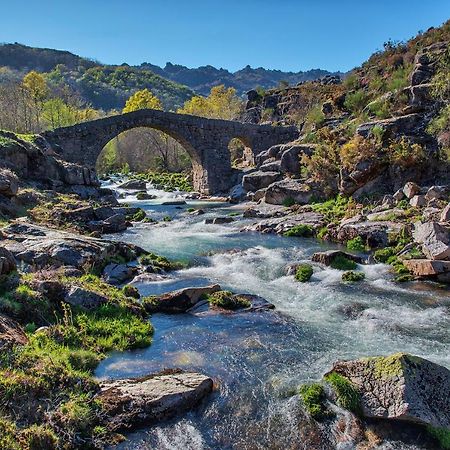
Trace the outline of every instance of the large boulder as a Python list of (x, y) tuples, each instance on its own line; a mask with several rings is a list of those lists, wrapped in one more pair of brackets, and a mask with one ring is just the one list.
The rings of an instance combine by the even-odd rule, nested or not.
[(450, 230), (445, 226), (436, 222), (428, 222), (424, 223), (418, 222), (414, 224), (413, 236), (414, 241), (422, 246), (422, 250), (427, 258), (435, 260), (446, 260), (450, 259)]
[(126, 182), (125, 182), (118, 186), (118, 188), (128, 190), (145, 190), (146, 188), (146, 182), (142, 180), (130, 180)]
[(181, 412), (192, 409), (213, 390), (213, 380), (205, 375), (193, 372), (171, 371), (172, 372), (152, 375), (140, 378), (100, 382), (101, 390), (96, 399), (102, 404), (102, 409), (105, 414), (105, 425), (111, 430), (118, 431), (132, 429), (144, 424), (151, 424), (169, 419)]
[(265, 195), (265, 203), (281, 205), (287, 201), (293, 201), (299, 204), (308, 204), (312, 198), (318, 199), (322, 197), (322, 192), (317, 192), (308, 184), (290, 179), (283, 179), (285, 180), (278, 181), (270, 185), (267, 189)]
[(27, 336), (19, 324), (13, 320), (1, 314), (0, 315), (0, 351), (4, 352), (5, 350), (9, 349), (14, 346), (19, 345), (25, 345), (28, 341)]
[(252, 173), (244, 175), (242, 181), (242, 185), (244, 189), (249, 192), (254, 192), (260, 189), (267, 187), (275, 181), (279, 179), (281, 175), (279, 172), (261, 171), (257, 171)]
[(363, 258), (355, 255), (338, 250), (329, 250), (322, 252), (317, 252), (312, 255), (312, 261), (328, 266), (332, 265), (334, 261), (338, 258), (345, 258), (349, 260), (353, 261), (361, 265), (364, 261)]
[(401, 420), (436, 427), (450, 429), (450, 371), (444, 367), (419, 357), (401, 353), (385, 357), (374, 357), (351, 361), (339, 361), (334, 364), (332, 371), (345, 377), (355, 384), (361, 395), (361, 405), (363, 416), (373, 418)]
[(280, 169), (283, 173), (287, 173), (295, 175), (300, 175), (301, 159), (302, 155), (307, 154), (305, 155), (311, 156), (314, 151), (314, 147), (308, 145), (302, 144), (304, 145), (293, 145), (288, 148), (282, 152), (280, 162)]
[(7, 249), (4, 247), (0, 246), (0, 275), (7, 275), (16, 270), (17, 268), (16, 261), (13, 254)]
[(408, 260), (404, 260), (403, 263), (410, 272), (416, 276), (423, 277), (434, 277), (443, 282), (450, 282), (450, 261), (435, 260), (423, 259), (412, 259)]
[(136, 274), (138, 270), (137, 267), (126, 264), (122, 264), (110, 263), (104, 268), (103, 275), (107, 283), (114, 285), (119, 285), (127, 281), (132, 279)]
[(220, 286), (216, 284), (203, 287), (190, 287), (171, 292), (151, 298), (151, 301), (146, 302), (145, 305), (147, 312), (152, 313), (158, 312), (169, 313), (182, 313), (193, 307), (207, 295), (211, 294), (220, 290)]
[(450, 222), (450, 202), (442, 211), (440, 217), (440, 221), (443, 222)]
[(65, 302), (73, 306), (78, 307), (89, 310), (91, 309), (95, 309), (107, 303), (108, 302), (108, 298), (97, 293), (77, 286), (72, 286), (69, 290), (65, 296), (64, 299)]
[(17, 194), (18, 190), (18, 178), (11, 170), (5, 169), (0, 169), (0, 194), (4, 196), (9, 198), (13, 197)]

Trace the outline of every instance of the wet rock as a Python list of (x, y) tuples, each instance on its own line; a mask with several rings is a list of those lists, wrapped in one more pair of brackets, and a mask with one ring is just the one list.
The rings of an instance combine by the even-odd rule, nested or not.
[(338, 250), (330, 250), (323, 252), (317, 252), (313, 254), (311, 260), (314, 262), (320, 263), (329, 266), (336, 260), (336, 258), (344, 257), (359, 264), (364, 264), (364, 258), (354, 255)]
[(229, 199), (230, 197), (230, 202), (234, 203), (238, 203), (240, 201), (245, 199), (246, 195), (246, 193), (242, 185), (243, 184), (237, 184), (230, 190)]
[(398, 353), (387, 357), (376, 357), (350, 361), (339, 361), (335, 363), (331, 371), (346, 377), (355, 384), (361, 394), (361, 402), (362, 412), (365, 417), (399, 420), (450, 429), (450, 370), (422, 358), (402, 353)]
[(16, 261), (13, 254), (7, 249), (4, 247), (0, 246), (0, 275), (7, 275), (16, 270), (17, 268)]
[(142, 192), (138, 192), (136, 195), (137, 200), (149, 200), (156, 199), (157, 197), (156, 195), (150, 194), (149, 193), (145, 191), (140, 191)]
[(9, 198), (13, 197), (17, 194), (18, 190), (19, 179), (15, 173), (8, 169), (0, 169), (0, 195), (2, 195)]
[(193, 372), (183, 372), (178, 370), (140, 378), (109, 381), (100, 382), (101, 390), (96, 399), (101, 402), (103, 411), (106, 415), (105, 423), (108, 428), (115, 431), (126, 430), (145, 424), (151, 424), (166, 420), (182, 412), (193, 408), (213, 390), (213, 380), (205, 375)]
[(267, 188), (265, 196), (265, 202), (271, 204), (281, 205), (287, 201), (293, 201), (299, 204), (308, 204), (313, 197), (318, 199), (322, 197), (322, 193), (312, 189), (310, 184), (305, 184), (295, 180), (289, 179), (286, 179), (273, 183)]
[(189, 215), (197, 216), (206, 214), (204, 213), (206, 212), (202, 209), (198, 209), (189, 213), (191, 214)]
[(338, 306), (337, 311), (338, 313), (347, 318), (352, 320), (356, 320), (367, 307), (367, 306), (361, 303), (355, 302), (351, 302), (353, 303), (345, 304)]
[(232, 217), (217, 217), (215, 218), (210, 218), (205, 220), (205, 224), (225, 224), (230, 223), (235, 221), (236, 220)]
[(427, 201), (424, 195), (415, 195), (410, 199), (409, 204), (414, 207), (421, 207), (426, 205), (427, 203)]
[(106, 219), (118, 213), (112, 207), (108, 206), (101, 206), (93, 209), (93, 213), (96, 219), (101, 221)]
[(0, 351), (4, 352), (5, 351), (17, 345), (24, 345), (28, 343), (28, 338), (22, 328), (18, 323), (11, 319), (1, 314), (0, 315)]
[(216, 284), (204, 287), (190, 287), (167, 293), (160, 296), (155, 296), (149, 301), (145, 303), (145, 308), (147, 312), (152, 313), (160, 312), (169, 313), (182, 313), (193, 307), (195, 305), (205, 296), (211, 294), (220, 290), (220, 286)]
[(245, 190), (254, 192), (260, 189), (266, 188), (274, 182), (278, 180), (281, 176), (279, 172), (271, 172), (257, 171), (252, 173), (244, 175), (242, 181), (242, 185)]
[(136, 267), (125, 264), (119, 264), (111, 263), (106, 266), (103, 271), (104, 280), (110, 284), (119, 285), (127, 281), (133, 279), (136, 274), (138, 269)]
[(98, 294), (95, 292), (75, 286), (72, 286), (64, 298), (64, 301), (69, 304), (73, 306), (80, 307), (84, 309), (95, 309), (107, 303), (108, 302), (108, 298)]
[(423, 252), (427, 258), (437, 260), (445, 260), (450, 259), (450, 233), (448, 228), (436, 222), (430, 222), (422, 223), (418, 222), (414, 224), (413, 237), (416, 243), (421, 244)]
[(103, 221), (103, 228), (105, 233), (115, 233), (123, 231), (127, 228), (126, 219), (125, 215), (121, 214), (113, 214), (115, 215), (109, 217)]
[(118, 186), (118, 188), (128, 190), (145, 190), (146, 188), (146, 182), (142, 180), (130, 180)]
[(420, 193), (420, 186), (413, 182), (409, 182), (407, 183), (406, 183), (403, 189), (403, 192), (407, 199), (411, 199), (412, 198), (416, 195)]
[(450, 273), (450, 261), (437, 260), (423, 259), (411, 259), (409, 260), (404, 260), (403, 263), (405, 266), (413, 275), (421, 277), (435, 277), (443, 281), (445, 281)]
[(258, 205), (252, 206), (245, 210), (243, 214), (244, 218), (266, 218), (281, 217), (287, 215), (290, 211), (286, 207), (277, 205), (270, 205), (263, 203)]

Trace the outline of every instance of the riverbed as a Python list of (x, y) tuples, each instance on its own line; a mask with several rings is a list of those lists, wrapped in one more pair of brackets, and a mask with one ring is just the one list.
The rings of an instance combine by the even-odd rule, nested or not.
[[(418, 355), (450, 368), (450, 306), (449, 291), (427, 283), (394, 283), (388, 266), (380, 264), (359, 267), (367, 275), (363, 283), (342, 284), (340, 271), (316, 266), (310, 283), (300, 283), (284, 273), (289, 263), (308, 261), (313, 253), (334, 247), (316, 240), (245, 232), (240, 229), (255, 221), (241, 218), (243, 206), (212, 202), (190, 201), (181, 206), (160, 205), (178, 194), (153, 191), (159, 197), (154, 200), (136, 201), (134, 196), (126, 196), (122, 201), (145, 209), (148, 216), (161, 221), (156, 224), (137, 224), (120, 235), (110, 237), (136, 244), (150, 251), (184, 262), (188, 267), (160, 280), (134, 283), (142, 295), (154, 295), (189, 286), (200, 286), (216, 283), (235, 292), (257, 294), (275, 305), (276, 310), (230, 314), (191, 314), (173, 315), (155, 314), (150, 318), (155, 330), (152, 346), (144, 350), (112, 354), (100, 364), (96, 372), (98, 378), (135, 377), (173, 367), (204, 373), (215, 379), (216, 391), (194, 411), (161, 425), (145, 428), (128, 436), (128, 441), (117, 448), (127, 449), (304, 449), (304, 434), (298, 397), (294, 395), (299, 384), (320, 379), (336, 360), (388, 354), (401, 351)], [(205, 218), (232, 216), (236, 221), (225, 225), (205, 224)], [(393, 447), (382, 448), (420, 449), (415, 445), (392, 443)], [(187, 208), (202, 208), (206, 214), (195, 216), (189, 213)], [(342, 449), (351, 447), (343, 441)]]

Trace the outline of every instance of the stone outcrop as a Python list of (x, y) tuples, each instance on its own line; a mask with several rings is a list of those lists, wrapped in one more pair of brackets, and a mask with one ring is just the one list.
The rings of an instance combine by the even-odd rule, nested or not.
[(220, 286), (216, 284), (204, 287), (190, 287), (164, 294), (160, 296), (156, 296), (149, 301), (145, 303), (146, 310), (150, 313), (160, 312), (172, 314), (181, 313), (185, 312), (197, 304), (205, 296), (211, 294), (220, 290)]
[(121, 264), (111, 263), (106, 266), (103, 271), (103, 276), (107, 282), (113, 285), (119, 285), (134, 278), (138, 271), (137, 267), (127, 264)]
[(5, 247), (1, 246), (0, 247), (0, 275), (7, 275), (16, 270), (17, 268), (16, 261), (13, 254), (7, 249)]
[(313, 231), (316, 231), (324, 225), (323, 215), (313, 212), (305, 212), (302, 213), (286, 215), (281, 217), (275, 217), (266, 219), (244, 228), (245, 231), (255, 231), (263, 233), (271, 233), (282, 234), (300, 225), (309, 225)]
[(317, 252), (312, 255), (312, 261), (328, 266), (332, 265), (336, 258), (341, 258), (343, 257), (347, 259), (355, 262), (361, 264), (364, 262), (363, 258), (355, 255), (338, 250), (331, 250), (323, 252)]
[(17, 194), (18, 190), (19, 181), (17, 176), (10, 170), (6, 169), (0, 169), (0, 195), (2, 195), (9, 198), (13, 197)]
[(365, 417), (385, 419), (393, 419), (450, 429), (450, 370), (422, 358), (400, 353), (385, 357), (378, 357), (368, 358), (352, 361), (340, 361), (335, 363), (331, 371), (348, 378), (357, 388), (361, 395), (361, 404), (362, 412)]
[(175, 370), (140, 378), (100, 382), (101, 390), (96, 399), (102, 404), (102, 408), (105, 415), (105, 424), (109, 429), (114, 431), (129, 430), (145, 424), (151, 424), (169, 419), (182, 412), (193, 408), (213, 390), (213, 380), (205, 375), (193, 372), (184, 372)]
[(450, 283), (450, 261), (437, 260), (423, 259), (405, 259), (403, 262), (404, 266), (414, 275), (420, 277), (435, 277), (438, 281)]
[(103, 266), (105, 262), (114, 258), (121, 257), (131, 261), (146, 252), (142, 249), (131, 244), (87, 237), (30, 224), (15, 222), (2, 229), (1, 244), (13, 254), (16, 260), (30, 265), (36, 268), (41, 268), (67, 266), (72, 266), (77, 268)]
[(28, 338), (22, 328), (18, 323), (11, 319), (1, 314), (0, 315), (0, 351), (4, 351), (14, 346), (19, 345), (24, 345), (28, 342)]
[(304, 184), (296, 180), (290, 179), (284, 179), (270, 185), (266, 190), (264, 199), (266, 203), (280, 205), (290, 200), (301, 205), (309, 203), (313, 197), (317, 199), (324, 197), (322, 193), (314, 190), (309, 184)]
[(250, 192), (254, 192), (267, 187), (274, 182), (278, 180), (281, 176), (279, 172), (257, 171), (243, 176), (242, 185), (245, 190)]
[(436, 222), (431, 222), (421, 223), (419, 222), (414, 225), (413, 236), (415, 242), (421, 245), (423, 252), (427, 258), (435, 260), (450, 260), (450, 232), (448, 228)]

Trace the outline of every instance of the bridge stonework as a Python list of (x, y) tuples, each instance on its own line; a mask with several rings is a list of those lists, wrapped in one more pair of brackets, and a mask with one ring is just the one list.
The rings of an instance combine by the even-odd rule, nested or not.
[(297, 138), (299, 133), (295, 127), (282, 127), (267, 125), (259, 125), (172, 113), (156, 110), (146, 109), (87, 122), (46, 132), (44, 136), (61, 158), (68, 161), (95, 167), (98, 156), (107, 143), (122, 132), (139, 127), (148, 127), (162, 131), (175, 139), (186, 149), (192, 160), (194, 189), (205, 194), (214, 194), (227, 192), (236, 182), (237, 173), (232, 167), (228, 145), (233, 138), (239, 138), (245, 146), (251, 149), (254, 156), (274, 145), (288, 142)]

